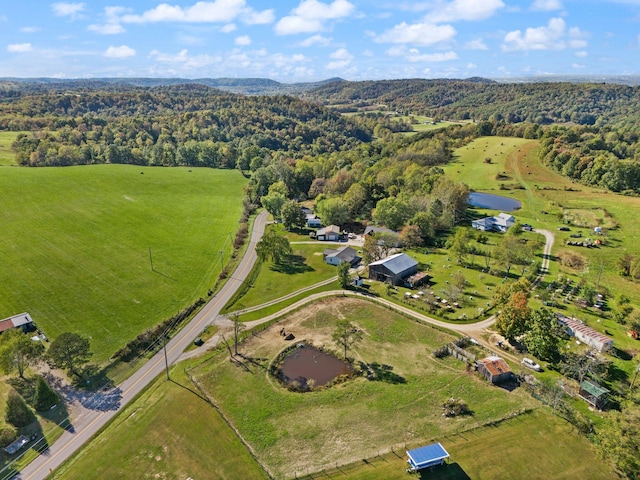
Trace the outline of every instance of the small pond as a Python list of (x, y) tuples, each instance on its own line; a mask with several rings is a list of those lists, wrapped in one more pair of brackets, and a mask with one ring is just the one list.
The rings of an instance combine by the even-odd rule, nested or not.
[(497, 195), (475, 192), (469, 193), (468, 203), (473, 206), (489, 209), (498, 210), (508, 212), (520, 209), (522, 205), (520, 201), (512, 198)]
[[(283, 380), (287, 385), (297, 381), (301, 388), (310, 388), (322, 386), (329, 384), (338, 376), (353, 373), (351, 366), (334, 356), (309, 345), (299, 343), (298, 347), (291, 351), (284, 359), (280, 370), (283, 376)], [(314, 381), (309, 385), (311, 378)]]

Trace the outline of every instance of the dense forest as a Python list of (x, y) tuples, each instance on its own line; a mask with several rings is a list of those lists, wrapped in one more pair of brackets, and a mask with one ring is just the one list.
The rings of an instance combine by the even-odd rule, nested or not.
[(600, 126), (610, 124), (640, 127), (640, 87), (606, 84), (540, 83), (499, 83), (484, 79), (477, 78), (465, 80), (429, 80), (419, 79), (330, 83), (304, 93), (303, 97), (327, 105), (332, 105), (342, 111), (353, 111), (359, 107), (382, 104), (389, 110), (453, 120), (491, 120), (497, 122), (504, 121), (508, 123), (528, 122), (546, 125), (553, 123), (566, 123)]
[(81, 89), (72, 91), (49, 88), (42, 92), (16, 90), (0, 93), (0, 130), (32, 131), (19, 137), (14, 146), (19, 164), (31, 166), (58, 166), (97, 163), (128, 163), (144, 165), (179, 165), (235, 168), (240, 161), (242, 169), (247, 169), (253, 158), (268, 155), (272, 152), (285, 152), (291, 155), (318, 154), (345, 149), (370, 140), (370, 132), (338, 114), (315, 104), (287, 96), (244, 96), (227, 93), (200, 85), (182, 85), (152, 88), (142, 88), (118, 86), (107, 88)]

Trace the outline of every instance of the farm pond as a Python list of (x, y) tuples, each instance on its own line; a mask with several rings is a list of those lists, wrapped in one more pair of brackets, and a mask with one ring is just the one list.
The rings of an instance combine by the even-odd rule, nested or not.
[(353, 371), (352, 367), (347, 363), (333, 355), (318, 349), (310, 345), (300, 343), (297, 347), (290, 351), (284, 359), (280, 368), (281, 378), (285, 384), (297, 383), (303, 389), (324, 386), (329, 384), (336, 378), (342, 375), (350, 375)]
[(520, 201), (512, 198), (491, 194), (475, 192), (470, 192), (467, 202), (471, 205), (477, 207), (508, 212), (520, 209), (522, 205)]

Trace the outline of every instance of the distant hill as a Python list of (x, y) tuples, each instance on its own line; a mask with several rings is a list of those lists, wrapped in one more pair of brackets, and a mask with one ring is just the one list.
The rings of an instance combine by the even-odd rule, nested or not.
[(639, 126), (640, 112), (640, 87), (619, 84), (571, 82), (534, 82), (529, 77), (520, 82), (500, 83), (489, 79), (473, 78), (465, 80), (447, 79), (426, 80), (422, 79), (412, 79), (356, 82), (344, 81), (330, 83), (301, 93), (303, 98), (332, 107), (342, 112), (349, 112), (381, 109), (416, 115), (423, 115), (452, 120), (490, 120), (510, 123), (529, 122), (544, 125), (554, 123), (569, 123), (585, 125), (625, 124)]
[(340, 78), (333, 78), (321, 81), (296, 83), (289, 84), (263, 78), (205, 78), (193, 79), (171, 78), (103, 78), (81, 79), (37, 78), (22, 78), (6, 77), (0, 79), (0, 91), (27, 88), (37, 90), (46, 90), (52, 88), (105, 88), (111, 86), (122, 86), (153, 87), (192, 84), (204, 85), (233, 93), (248, 95), (275, 95), (284, 94), (297, 95), (305, 91), (322, 86), (326, 84), (344, 81)]

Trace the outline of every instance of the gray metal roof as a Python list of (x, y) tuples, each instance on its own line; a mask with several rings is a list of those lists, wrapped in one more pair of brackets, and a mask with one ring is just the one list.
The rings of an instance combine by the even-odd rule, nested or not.
[(417, 261), (409, 256), (403, 253), (399, 253), (378, 261), (370, 263), (369, 265), (384, 265), (388, 269), (394, 274), (398, 274), (403, 272), (413, 267), (419, 265)]

